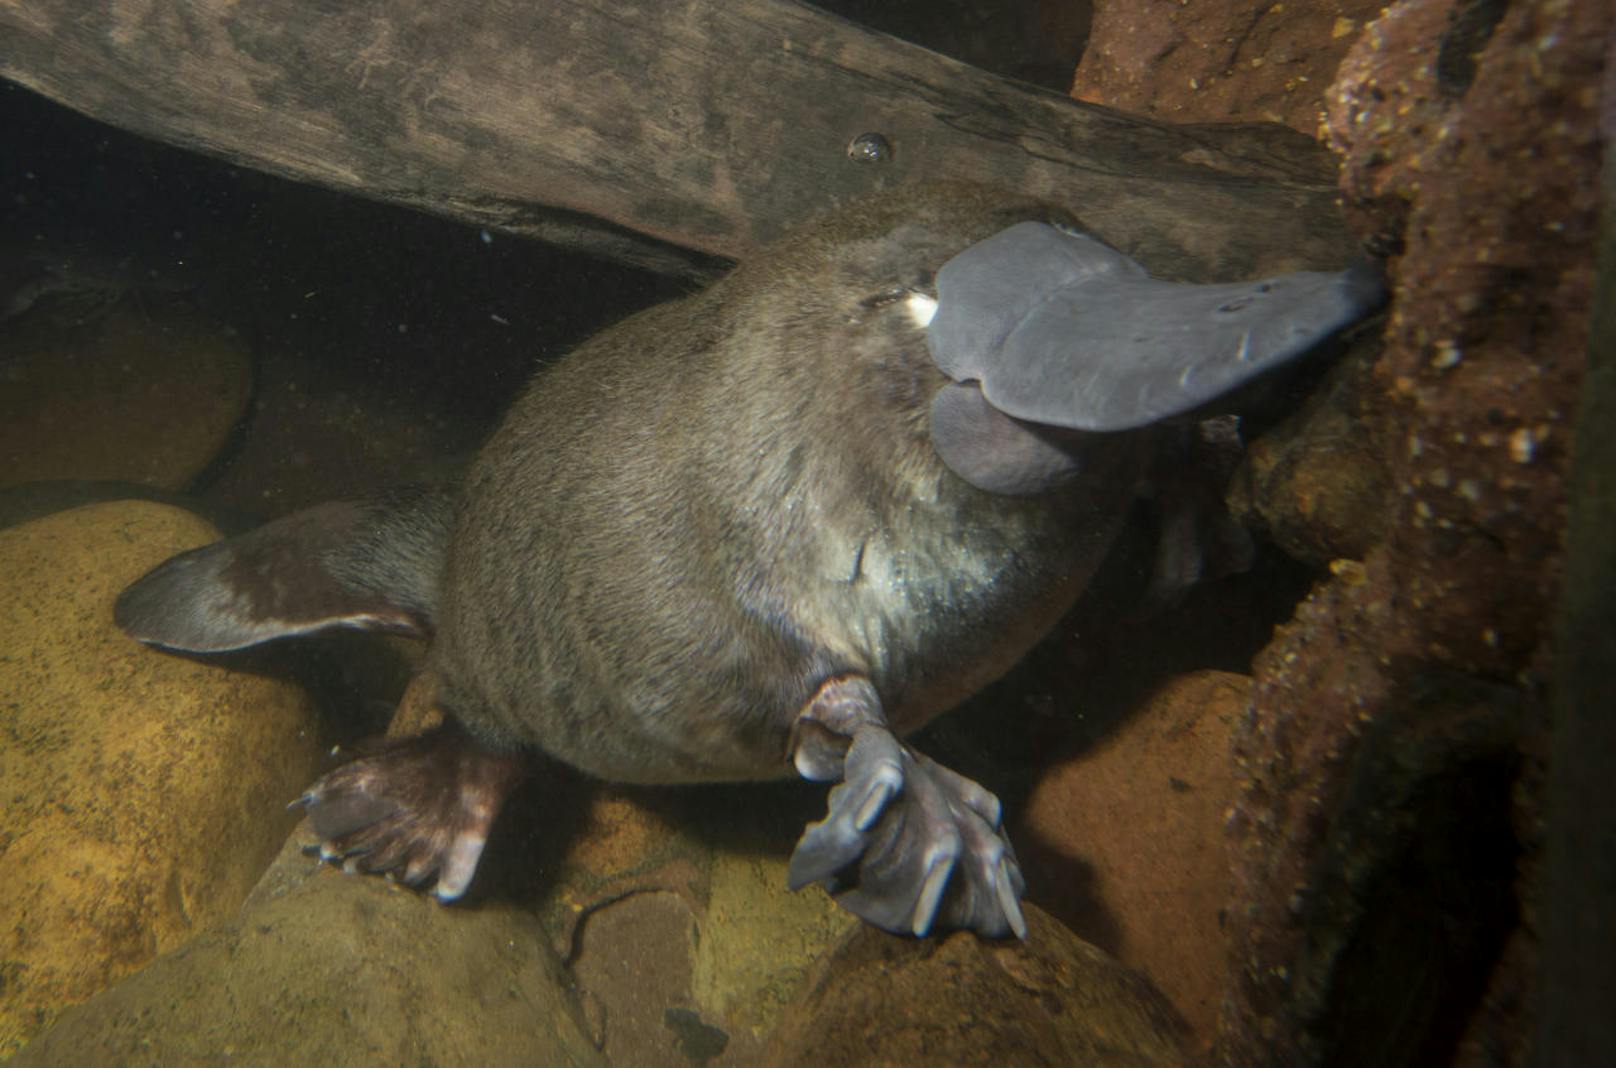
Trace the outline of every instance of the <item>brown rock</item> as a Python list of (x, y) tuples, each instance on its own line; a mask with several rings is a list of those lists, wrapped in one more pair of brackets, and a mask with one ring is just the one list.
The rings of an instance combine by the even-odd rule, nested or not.
[(343, 364), (353, 356), (326, 352), (330, 339), (287, 339), (281, 330), (267, 336), (260, 354), (262, 384), (251, 399), (251, 432), (244, 435), (227, 468), (207, 488), (209, 498), (223, 505), (262, 516), (282, 515), (328, 501), (363, 495), (388, 485), (455, 477), (485, 425), (473, 430), (449, 409), (411, 377), (425, 374), (395, 353), (387, 375), (365, 380)]
[(419, 673), (412, 676), (388, 725), (387, 736), (391, 738), (407, 737), (425, 732), (442, 724), (444, 720), (443, 712), (438, 705), (435, 679), (429, 674)]
[(855, 929), (820, 961), (808, 985), (774, 1033), (761, 1062), (771, 1068), (933, 1064), (956, 1066), (1113, 1066), (1182, 1065), (1181, 1026), (1166, 1003), (1144, 979), (1078, 938), (1035, 906), (1026, 907), (1030, 935), (1025, 942), (992, 942), (964, 932), (925, 941), (890, 935), (866, 925)]
[(1297, 559), (1320, 567), (1338, 560), (1362, 560), (1383, 537), (1395, 498), (1387, 465), (1384, 420), (1368, 409), (1365, 394), (1371, 390), (1371, 357), (1379, 352), (1374, 339), (1348, 355), (1302, 409), (1251, 442), (1229, 487), (1228, 502), (1231, 513), (1264, 530), (1267, 537)]
[(703, 1024), (692, 1007), (691, 960), (697, 939), (696, 918), (687, 900), (667, 891), (632, 894), (595, 909), (581, 925), (571, 969), (579, 988), (589, 1000), (600, 1046), (610, 1063), (655, 1068), (681, 1068), (688, 1063), (683, 1047), (698, 1036), (706, 1036), (703, 1061), (723, 1051), (729, 1037), (722, 1030)]
[(1095, 0), (1089, 43), (1075, 75), (1072, 97), (1177, 123), (1262, 121), (1282, 123), (1313, 137), (1322, 119), (1323, 95), (1341, 59), (1361, 29), (1382, 7), (1381, 0), (1332, 0), (1328, 3), (1278, 3), (1260, 0)]
[(539, 1065), (600, 1067), (606, 1063), (593, 1046), (565, 974), (530, 915), (507, 904), (444, 908), (427, 897), (376, 879), (347, 877), (302, 854), (313, 838), (305, 826), (290, 839), (235, 923), (202, 936), (64, 1016), (10, 1062), (15, 1065), (108, 1065), (177, 1068), (222, 1064), (265, 1066), (337, 1064), (477, 1065), (498, 1068)]
[[(596, 1040), (612, 1062), (640, 1066), (709, 1064), (714, 1067), (754, 1065), (762, 1042), (819, 953), (857, 922), (818, 888), (792, 894), (786, 886), (787, 849), (806, 821), (822, 811), (822, 791), (802, 792), (749, 783), (678, 790), (594, 783), (555, 765), (540, 765), (534, 781), (514, 796), (479, 872), (474, 893), (532, 901), (555, 949), (572, 969)], [(388, 733), (409, 733), (429, 727), (438, 716), (430, 686), (418, 678), (405, 694)]]
[[(709, 853), (682, 822), (659, 809), (653, 791), (599, 784), (560, 768), (541, 767), (535, 779), (516, 792), (498, 822), (472, 888), (474, 893), (526, 901), (534, 908), (555, 952), (569, 964), (576, 962), (585, 930), (600, 911), (639, 895), (670, 895), (683, 901), (687, 911), (699, 914), (705, 891)], [(688, 958), (680, 966), (689, 970)]]
[(251, 385), (251, 362), (239, 337), (173, 309), (153, 320), (136, 305), (126, 304), (77, 326), (60, 330), (19, 330), (6, 334), (0, 360), (0, 485), (55, 479), (116, 479), (174, 491), (187, 487), (215, 459), (244, 412)]
[(1598, 92), (1612, 27), (1611, 5), (1562, 0), (1507, 5), (1406, 0), (1365, 30), (1329, 94), (1329, 138), (1344, 158), (1343, 196), (1358, 232), (1391, 252), (1393, 305), (1367, 405), (1390, 426), (1381, 457), (1397, 495), (1383, 542), (1312, 595), (1257, 664), (1252, 716), (1237, 742), (1249, 778), (1232, 822), (1238, 848), (1228, 931), (1236, 975), (1215, 1056), (1220, 1064), (1449, 1063), (1467, 1035), (1487, 1035), (1491, 1063), (1525, 1064), (1534, 936), (1530, 888), (1537, 859), (1539, 750), (1548, 719), (1542, 699), (1566, 505), (1567, 436), (1586, 354), (1599, 174)]
[(122, 587), (170, 554), (215, 538), (208, 525), (179, 509), (128, 500), (76, 509), (0, 532), (0, 572), (5, 584), (0, 620), (6, 695), (0, 751), (6, 789), (0, 803), (0, 892), (13, 917), (0, 934), (0, 1050), (13, 1048), (58, 1013), (234, 913), (277, 849), (292, 821), (283, 810), (309, 780), (318, 746), (311, 712), (299, 690), (284, 683), (158, 653), (126, 638), (111, 623), (112, 600)]
[(699, 1062), (719, 1066), (756, 1064), (759, 1048), (818, 954), (857, 922), (817, 887), (793, 894), (786, 887), (787, 852), (805, 817), (792, 792), (752, 784), (680, 790), (597, 787), (592, 792), (568, 790), (561, 804), (576, 806), (577, 825), (550, 845), (555, 881), (539, 906), (597, 1019), (605, 1049), (615, 1062), (648, 1065)]
[(1029, 895), (1079, 935), (1147, 975), (1183, 1015), (1199, 1045), (1209, 1042), (1229, 972), (1220, 914), (1227, 898), (1230, 852), (1222, 828), (1238, 788), (1231, 738), (1247, 706), (1251, 680), (1226, 672), (1202, 671), (1169, 680), (1099, 744), (1051, 766), (1031, 793), (1014, 837), (1029, 878)]

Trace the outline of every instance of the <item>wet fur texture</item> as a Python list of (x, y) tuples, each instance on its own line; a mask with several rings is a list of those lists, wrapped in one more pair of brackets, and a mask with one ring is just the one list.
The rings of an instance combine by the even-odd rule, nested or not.
[(535, 378), (469, 473), (451, 540), (430, 664), (446, 708), (486, 743), (537, 747), (594, 774), (619, 781), (672, 782), (786, 775), (792, 721), (822, 681), (839, 674), (868, 675), (900, 734), (915, 729), (1009, 668), (1077, 596), (1104, 554), (1134, 492), (1148, 439), (1132, 434), (1094, 438), (1082, 451), (1082, 475), (1069, 488), (1025, 499), (986, 494), (945, 470), (928, 439), (928, 405), (943, 380), (903, 303), (904, 286), (929, 293), (933, 271), (962, 248), (1024, 219), (1051, 219), (1049, 208), (972, 188), (942, 187), (896, 194), (832, 214), (701, 293), (639, 314), (584, 345)]

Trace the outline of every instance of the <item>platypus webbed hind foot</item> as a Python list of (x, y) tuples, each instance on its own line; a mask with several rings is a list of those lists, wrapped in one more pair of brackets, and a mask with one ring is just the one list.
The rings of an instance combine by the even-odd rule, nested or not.
[(324, 775), (294, 804), (306, 807), (311, 825), (322, 840), (321, 855), (351, 872), (388, 874), (417, 889), (434, 882), (433, 895), (445, 902), (462, 896), (472, 879), (492, 825), (507, 796), (526, 774), (528, 762), (523, 754), (497, 751), (481, 744), (452, 723), (413, 737), (377, 742), (370, 751)]
[[(1018, 901), (1025, 887), (1015, 854), (1001, 827), (999, 799), (978, 784), (905, 747), (885, 724), (872, 685), (860, 678), (838, 678), (825, 684), (804, 712), (794, 755), (799, 769), (808, 779), (842, 778), (830, 792), (828, 818), (808, 826), (791, 858), (788, 877), (792, 890), (820, 881), (840, 904), (863, 919), (889, 931), (924, 936), (935, 927), (969, 929), (989, 937), (1026, 936), (1026, 926)], [(837, 766), (837, 739), (852, 738)]]

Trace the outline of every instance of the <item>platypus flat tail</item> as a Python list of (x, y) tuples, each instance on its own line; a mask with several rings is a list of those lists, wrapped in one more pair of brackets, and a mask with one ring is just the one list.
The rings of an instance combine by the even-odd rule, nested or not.
[(372, 629), (425, 637), (431, 635), (437, 610), (439, 581), (453, 519), (453, 493), (439, 487), (411, 487), (357, 500), (333, 502), (288, 515), (250, 533), (176, 556), (151, 571), (119, 595), (114, 619), (125, 632), (146, 643), (188, 652), (221, 652), (333, 627)]

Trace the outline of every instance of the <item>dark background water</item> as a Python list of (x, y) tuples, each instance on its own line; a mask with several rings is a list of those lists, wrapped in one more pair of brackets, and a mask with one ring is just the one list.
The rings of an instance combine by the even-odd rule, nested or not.
[(269, 515), (384, 483), (418, 478), (422, 467), (472, 450), (537, 364), (626, 313), (680, 291), (680, 284), (575, 253), (253, 172), (111, 129), (16, 86), (0, 82), (0, 282), (37, 269), (39, 259), (96, 283), (126, 286), (133, 296), (179, 293), (206, 315), (244, 335), (257, 363), (255, 396), (247, 424), (194, 491), (248, 513)]

